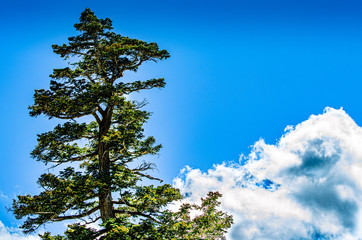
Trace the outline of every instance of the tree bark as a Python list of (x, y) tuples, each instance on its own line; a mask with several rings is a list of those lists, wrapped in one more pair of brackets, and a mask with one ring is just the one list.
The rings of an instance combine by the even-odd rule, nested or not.
[(107, 150), (106, 145), (102, 140), (102, 138), (108, 131), (110, 127), (113, 110), (113, 107), (107, 107), (104, 115), (99, 127), (100, 131), (99, 142), (98, 154), (99, 160), (99, 171), (101, 180), (104, 185), (99, 189), (99, 204), (102, 222), (106, 222), (110, 218), (115, 218), (115, 212), (113, 207), (112, 198), (111, 186), (110, 169), (110, 163), (109, 154)]

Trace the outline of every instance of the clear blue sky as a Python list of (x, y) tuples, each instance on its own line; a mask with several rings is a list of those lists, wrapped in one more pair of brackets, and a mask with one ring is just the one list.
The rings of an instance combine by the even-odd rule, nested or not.
[(16, 226), (17, 222), (4, 208), (16, 194), (35, 193), (37, 189), (36, 180), (44, 170), (43, 165), (30, 158), (29, 154), (36, 143), (36, 134), (50, 129), (57, 123), (41, 117), (29, 118), (27, 107), (31, 105), (34, 89), (47, 88), (49, 84), (48, 76), (54, 67), (66, 66), (51, 50), (51, 45), (65, 43), (68, 37), (75, 34), (73, 24), (77, 22), (81, 12), (88, 6), (101, 18), (108, 17), (113, 20), (115, 31), (133, 38), (156, 42), (171, 53), (171, 58), (157, 64), (146, 64), (136, 76), (129, 73), (128, 77), (142, 79), (165, 76), (167, 84), (164, 90), (153, 90), (141, 96), (147, 98), (150, 103), (148, 107), (154, 113), (147, 126), (147, 133), (154, 136), (164, 147), (156, 161), (159, 170), (155, 174), (170, 182), (186, 164), (204, 170), (224, 161), (238, 161), (240, 153), (248, 154), (250, 145), (262, 137), (268, 143), (275, 143), (287, 125), (294, 125), (308, 118), (310, 114), (320, 114), (326, 106), (337, 108), (343, 107), (358, 124), (362, 124), (361, 92), (362, 86), (362, 3), (358, 1), (307, 0), (291, 1), (250, 0), (246, 1), (120, 1), (14, 1), (2, 1), (0, 10), (1, 30), (0, 73), (1, 145), (0, 170), (0, 219), (6, 226)]

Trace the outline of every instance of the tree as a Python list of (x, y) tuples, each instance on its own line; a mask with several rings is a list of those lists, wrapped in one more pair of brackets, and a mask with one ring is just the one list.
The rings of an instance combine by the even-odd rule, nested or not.
[[(180, 192), (168, 184), (143, 186), (138, 183), (143, 179), (162, 181), (148, 174), (148, 170), (154, 169), (154, 164), (144, 161), (135, 165), (141, 157), (157, 154), (162, 145), (156, 145), (154, 137), (144, 137), (143, 125), (151, 114), (141, 108), (147, 103), (128, 100), (126, 96), (142, 90), (165, 87), (165, 82), (163, 78), (129, 82), (121, 81), (126, 71), (136, 72), (141, 64), (151, 60), (155, 62), (171, 57), (167, 51), (159, 49), (157, 44), (129, 38), (112, 32), (112, 23), (110, 19), (98, 19), (90, 9), (86, 9), (81, 15), (80, 22), (73, 26), (82, 34), (68, 38), (69, 43), (61, 45), (52, 45), (54, 52), (64, 58), (72, 61), (68, 67), (54, 70), (51, 75), (50, 90), (36, 90), (34, 96), (34, 105), (29, 107), (31, 116), (35, 117), (42, 114), (50, 118), (62, 119), (63, 123), (56, 126), (54, 130), (38, 135), (38, 144), (31, 153), (32, 157), (53, 167), (66, 166), (56, 173), (43, 173), (37, 182), (44, 190), (38, 195), (19, 196), (14, 200), (12, 209), (18, 219), (27, 218), (21, 227), (25, 233), (30, 233), (47, 223), (68, 220), (76, 221), (69, 227), (64, 236), (51, 236), (48, 232), (40, 236), (44, 239), (220, 239), (233, 222), (231, 216), (217, 210), (219, 193), (210, 193), (200, 206), (184, 204), (178, 212), (167, 211), (167, 206), (170, 202), (182, 199)], [(198, 217), (191, 220), (189, 212), (194, 209), (204, 212)], [(89, 223), (101, 223), (100, 227), (96, 229), (89, 227)]]

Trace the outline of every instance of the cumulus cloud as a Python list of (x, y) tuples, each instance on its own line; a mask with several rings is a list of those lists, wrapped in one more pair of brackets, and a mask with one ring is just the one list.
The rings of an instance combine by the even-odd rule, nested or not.
[(228, 234), (228, 239), (349, 239), (353, 240), (362, 239), (362, 129), (341, 109), (326, 108), (323, 114), (313, 115), (307, 120), (295, 126), (289, 126), (285, 129), (285, 133), (275, 145), (268, 144), (261, 140), (255, 143), (249, 155), (242, 157), (239, 163), (225, 163), (217, 165), (205, 172), (187, 167), (183, 169), (179, 177), (174, 180), (174, 186), (180, 188), (186, 197), (186, 201), (196, 202), (209, 191), (218, 191), (223, 194), (222, 203), (222, 209), (233, 215), (235, 223)]
[(4, 225), (0, 220), (0, 239), (3, 240), (39, 240), (40, 238), (36, 236), (30, 235), (26, 236), (26, 235), (20, 233), (19, 230), (12, 230), (4, 226)]

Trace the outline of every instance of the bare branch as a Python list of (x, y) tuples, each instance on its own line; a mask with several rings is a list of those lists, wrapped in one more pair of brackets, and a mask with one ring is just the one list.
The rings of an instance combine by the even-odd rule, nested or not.
[(149, 175), (138, 172), (134, 172), (134, 174), (139, 175), (143, 177), (145, 177), (152, 180), (156, 180), (161, 182), (161, 183), (164, 181), (158, 178), (153, 177)]

